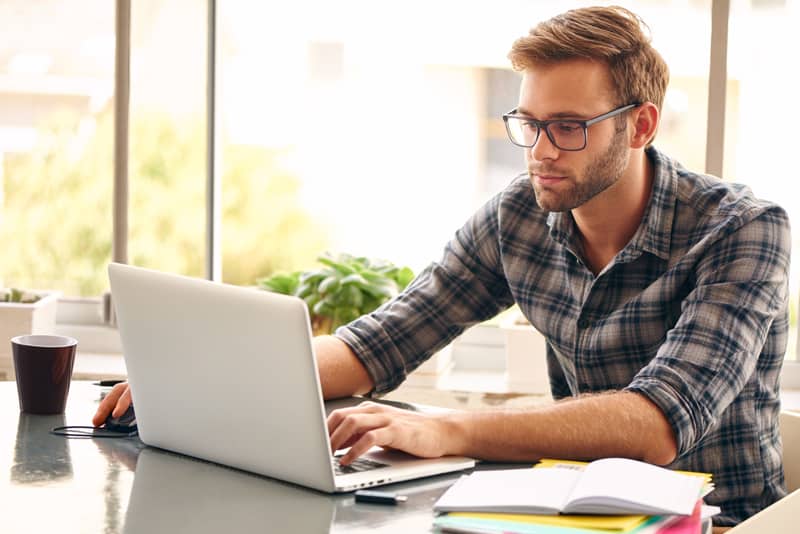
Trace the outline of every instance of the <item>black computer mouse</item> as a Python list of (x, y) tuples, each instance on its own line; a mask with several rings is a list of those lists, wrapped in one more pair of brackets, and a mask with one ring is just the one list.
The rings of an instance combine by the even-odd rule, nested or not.
[(137, 423), (133, 405), (131, 404), (121, 416), (117, 417), (113, 417), (109, 415), (105, 422), (104, 427), (107, 430), (115, 432), (131, 433), (137, 431)]

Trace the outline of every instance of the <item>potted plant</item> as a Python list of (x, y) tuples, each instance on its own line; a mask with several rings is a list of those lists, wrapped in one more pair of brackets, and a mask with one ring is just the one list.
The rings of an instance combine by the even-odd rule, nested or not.
[(413, 271), (407, 267), (398, 267), (390, 262), (343, 254), (336, 255), (324, 254), (317, 258), (322, 267), (312, 270), (277, 274), (257, 280), (258, 286), (262, 289), (279, 293), (297, 296), (305, 301), (308, 307), (314, 335), (329, 334), (339, 327), (364, 314), (371, 312), (404, 289), (414, 277)]
[(14, 288), (0, 289), (0, 374), (9, 379), (14, 378), (10, 339), (19, 335), (53, 333), (55, 329), (56, 309), (59, 293), (21, 290)]

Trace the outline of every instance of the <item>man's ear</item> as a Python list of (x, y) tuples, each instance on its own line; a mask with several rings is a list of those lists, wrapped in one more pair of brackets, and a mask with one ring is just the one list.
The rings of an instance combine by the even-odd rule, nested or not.
[(655, 104), (650, 102), (646, 102), (630, 111), (630, 117), (633, 121), (633, 133), (630, 143), (630, 148), (640, 148), (645, 147), (654, 136), (656, 132), (659, 121), (659, 111)]

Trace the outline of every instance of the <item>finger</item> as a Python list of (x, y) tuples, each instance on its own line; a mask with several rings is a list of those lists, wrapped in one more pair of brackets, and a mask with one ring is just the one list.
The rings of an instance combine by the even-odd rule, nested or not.
[(132, 401), (131, 392), (130, 394), (130, 389), (128, 386), (120, 397), (115, 407), (112, 412), (112, 417), (119, 417), (123, 415), (130, 405)]
[[(339, 445), (338, 450), (348, 449), (362, 437), (362, 434), (353, 434), (343, 443)], [(337, 450), (333, 450), (334, 454)]]
[(364, 433), (350, 448), (348, 452), (339, 459), (341, 465), (347, 465), (354, 461), (375, 446), (387, 446), (393, 441), (392, 436), (392, 431), (388, 428), (383, 427), (370, 430)]
[(387, 422), (386, 418), (379, 414), (351, 414), (344, 419), (330, 436), (331, 448), (334, 452), (343, 447), (346, 443), (351, 442), (353, 437), (362, 435), (366, 432), (379, 427), (385, 426)]
[(361, 438), (362, 434), (354, 434), (350, 436), (350, 438), (339, 446), (339, 449), (346, 449), (350, 447)]
[(387, 407), (369, 401), (365, 401), (356, 406), (338, 409), (331, 412), (327, 419), (328, 434), (332, 435), (338, 427), (348, 416), (356, 414), (373, 413), (381, 413), (387, 411)]
[(329, 434), (331, 449), (332, 453), (342, 448), (354, 439), (354, 436), (360, 436), (358, 429), (359, 425), (363, 428), (364, 423), (358, 424), (358, 419), (363, 416), (359, 414), (351, 414), (349, 415), (340, 415), (340, 420), (330, 432)]
[(110, 392), (102, 399), (92, 420), (94, 426), (99, 426), (103, 424), (105, 420), (112, 411), (123, 393), (128, 387), (127, 383), (121, 383), (114, 386)]
[(377, 403), (373, 401), (363, 401), (352, 409), (362, 413), (402, 413), (408, 411), (393, 406)]
[(334, 432), (345, 418), (345, 414), (343, 414), (341, 410), (333, 410), (329, 415), (327, 419), (327, 428), (329, 437)]

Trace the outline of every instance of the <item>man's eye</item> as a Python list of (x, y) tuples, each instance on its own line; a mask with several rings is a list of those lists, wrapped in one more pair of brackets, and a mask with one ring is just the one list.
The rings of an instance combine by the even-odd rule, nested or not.
[(554, 124), (556, 128), (560, 133), (569, 134), (574, 133), (581, 129), (580, 125), (576, 123), (566, 122), (559, 122)]

